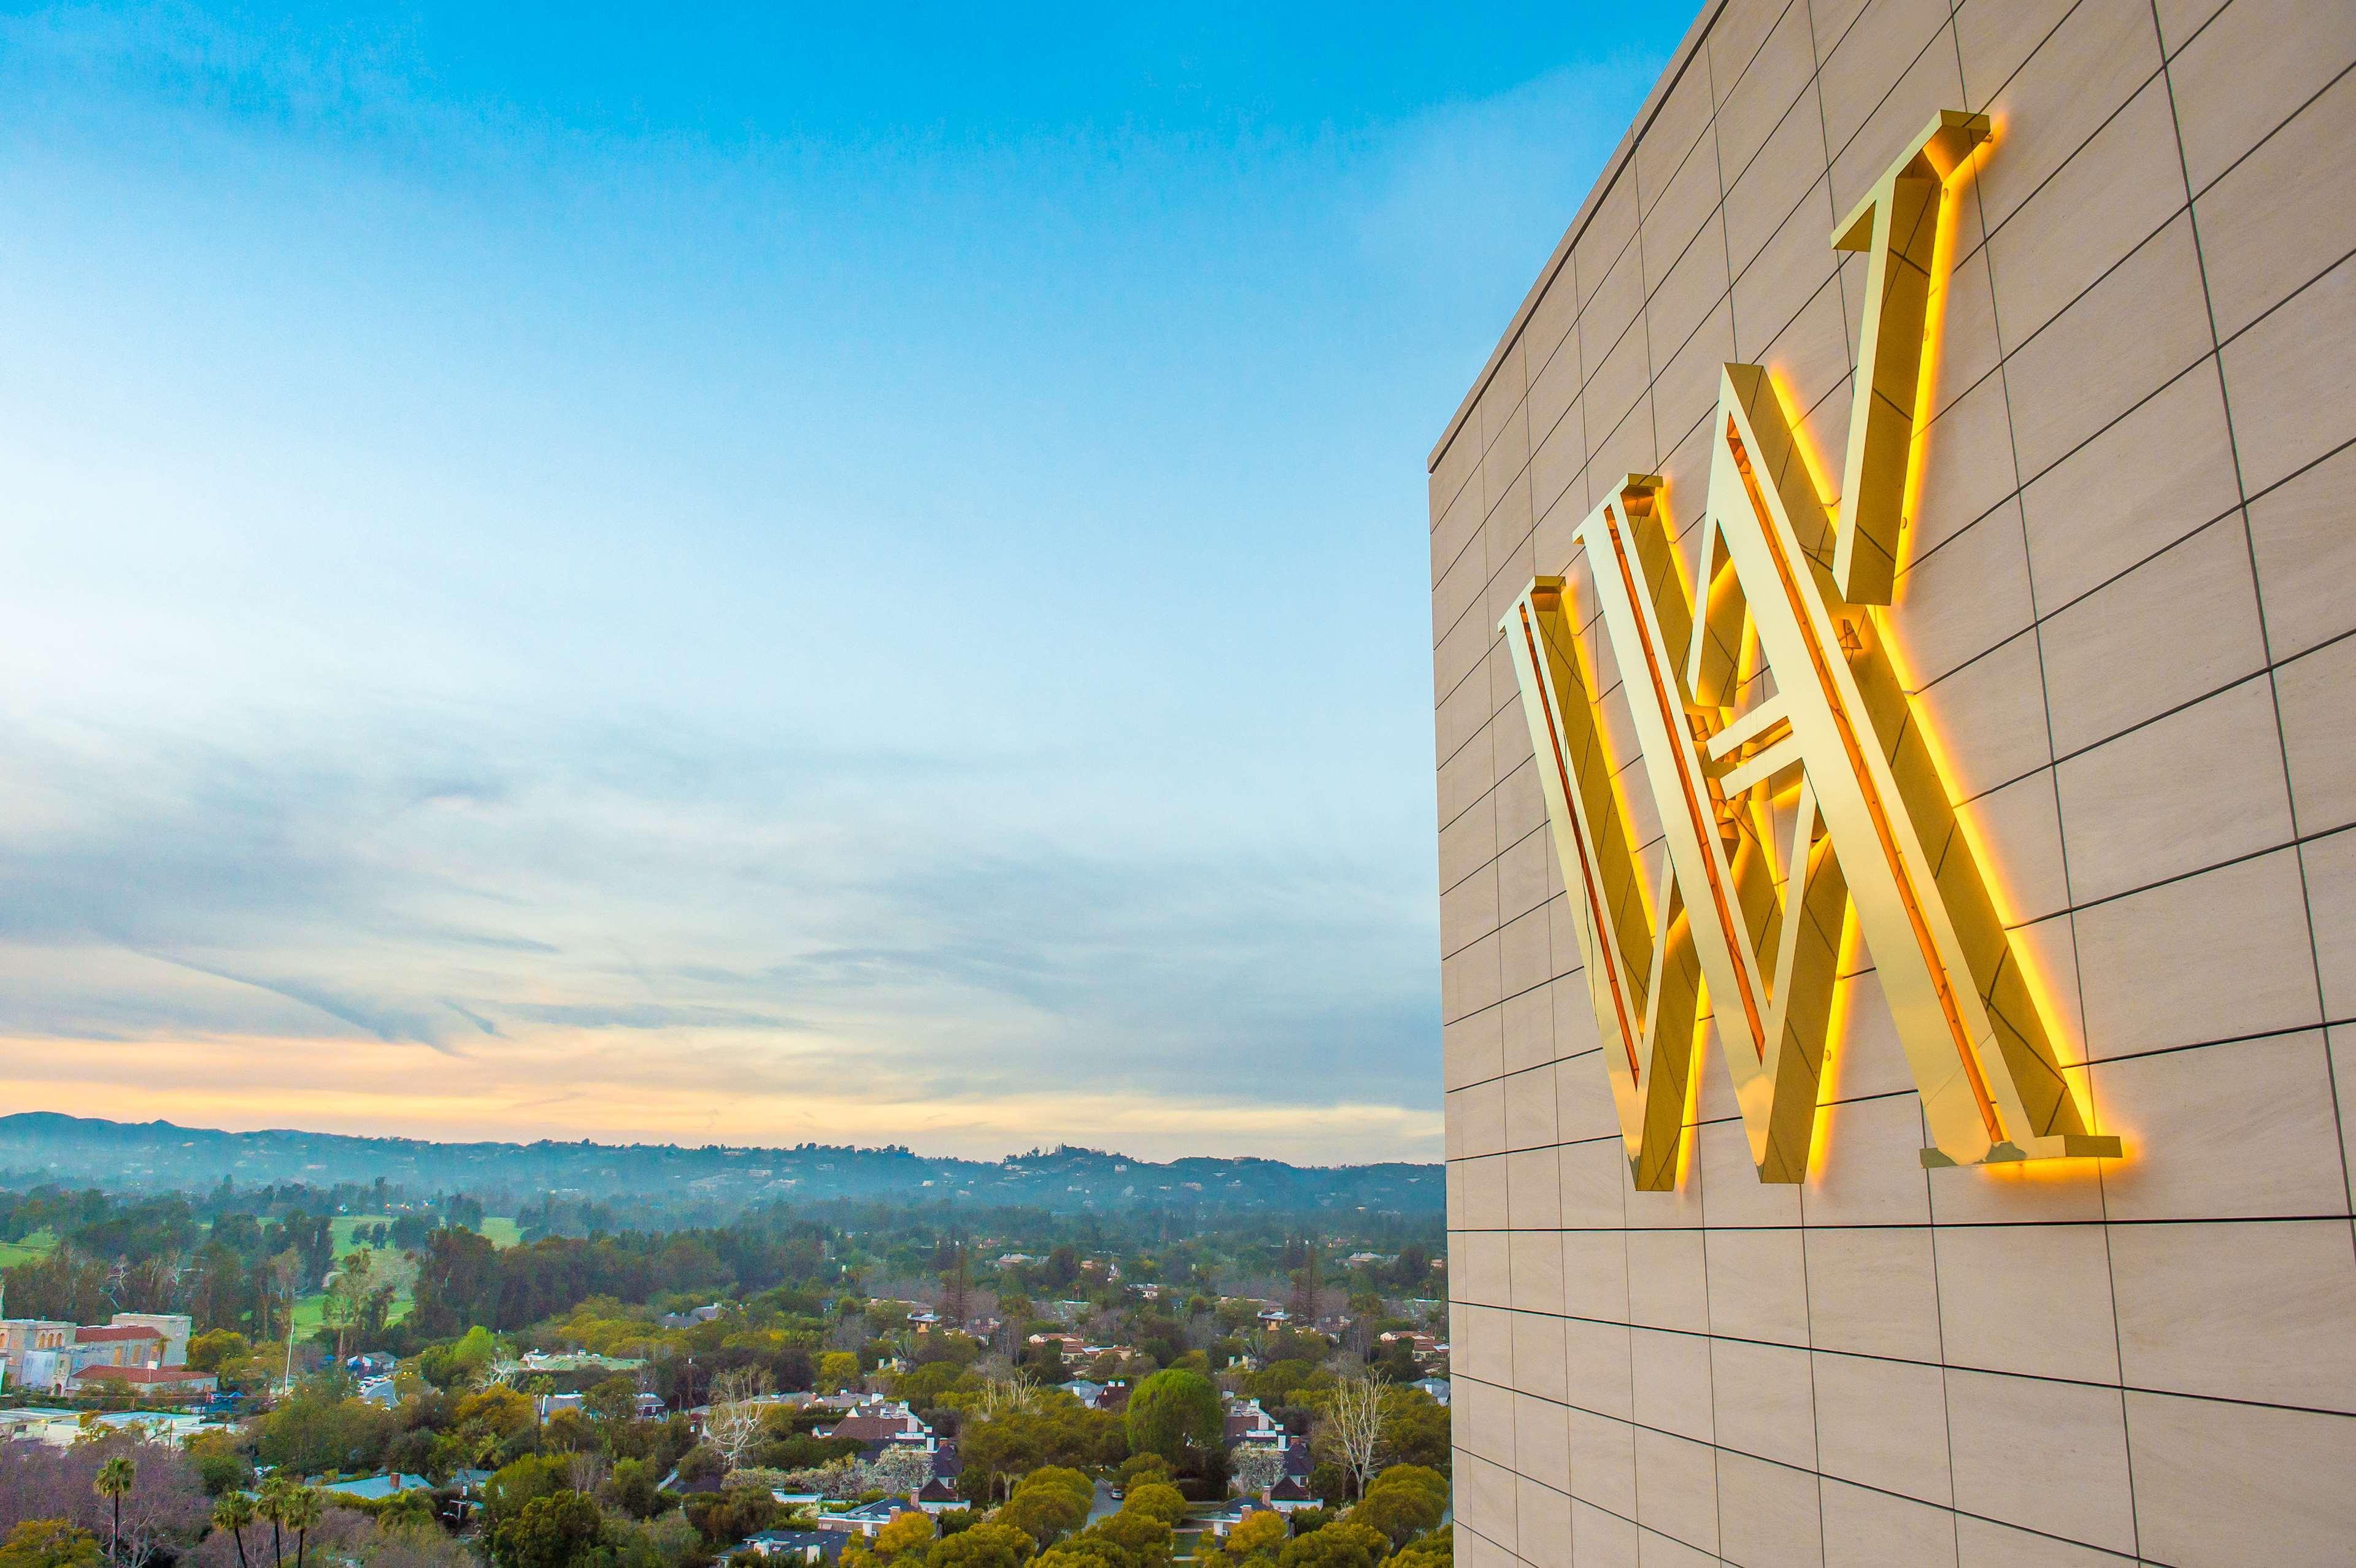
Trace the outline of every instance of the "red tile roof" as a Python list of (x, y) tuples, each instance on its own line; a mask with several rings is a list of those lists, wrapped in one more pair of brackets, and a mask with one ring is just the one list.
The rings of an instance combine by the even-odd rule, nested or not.
[(134, 1325), (99, 1327), (79, 1327), (76, 1332), (76, 1341), (82, 1344), (146, 1340), (161, 1341), (164, 1336), (154, 1328)]

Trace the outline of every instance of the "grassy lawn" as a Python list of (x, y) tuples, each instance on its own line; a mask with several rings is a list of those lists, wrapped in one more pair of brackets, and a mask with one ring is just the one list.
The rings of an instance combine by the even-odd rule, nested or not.
[(50, 1232), (43, 1230), (32, 1232), (21, 1242), (0, 1242), (0, 1268), (37, 1260), (48, 1255), (56, 1246), (56, 1239)]
[(339, 1258), (355, 1247), (354, 1232), (359, 1229), (381, 1224), (390, 1225), (395, 1217), (384, 1214), (336, 1215), (330, 1221), (334, 1249)]
[[(338, 1215), (330, 1221), (335, 1253), (339, 1259), (355, 1250), (385, 1251), (369, 1243), (364, 1245), (354, 1241), (354, 1232), (360, 1228), (391, 1223), (394, 1216), (383, 1214)], [(299, 1299), (295, 1307), (295, 1327), (298, 1337), (307, 1337), (324, 1324), (326, 1296), (320, 1292)], [(497, 1247), (505, 1248), (519, 1244), (521, 1239), (519, 1227), (512, 1217), (485, 1217), (480, 1232)], [(399, 1322), (413, 1306), (412, 1295), (405, 1290), (396, 1297), (387, 1321)]]

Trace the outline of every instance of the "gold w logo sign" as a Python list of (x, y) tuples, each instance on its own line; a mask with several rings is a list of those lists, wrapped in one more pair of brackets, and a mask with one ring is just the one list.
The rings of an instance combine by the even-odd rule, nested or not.
[(1837, 230), (1835, 246), (1869, 254), (1861, 351), (1838, 508), (1821, 495), (1765, 370), (1724, 366), (1696, 580), (1689, 587), (1671, 540), (1657, 476), (1630, 475), (1574, 534), (1593, 585), (1595, 640), (1611, 650), (1641, 762), (1627, 777), (1649, 790), (1661, 826), (1653, 878), (1617, 784), (1621, 768), (1598, 719), (1601, 688), (1561, 577), (1536, 578), (1500, 624), (1510, 645), (1636, 1186), (1674, 1187), (1704, 1014), (1713, 1017), (1762, 1179), (1797, 1183), (1806, 1172), (1845, 919), (1852, 908), (1897, 1025), (1930, 1128), (1927, 1166), (2119, 1154), (2119, 1140), (2089, 1133), (1869, 606), (1890, 603), (1924, 392), (1925, 330), (1949, 182), (1989, 133), (1987, 118), (1946, 112), (1933, 121)]

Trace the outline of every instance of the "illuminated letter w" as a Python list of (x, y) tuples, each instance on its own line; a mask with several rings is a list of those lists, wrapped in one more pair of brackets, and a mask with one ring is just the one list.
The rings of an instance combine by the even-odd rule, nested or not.
[[(1791, 421), (1760, 367), (1724, 367), (1696, 582), (1686, 581), (1654, 475), (1630, 475), (1575, 531), (1594, 589), (1593, 639), (1612, 654), (1639, 764), (1622, 779), (1601, 721), (1601, 686), (1561, 577), (1536, 578), (1500, 624), (1512, 651), (1636, 1186), (1673, 1187), (1705, 1011), (1713, 1018), (1762, 1179), (1796, 1183), (1806, 1171), (1845, 918), (1853, 908), (1922, 1100), (1933, 1166), (2119, 1154), (2116, 1138), (2090, 1135), (1869, 607), (1890, 603), (1915, 451), (1934, 255), (1950, 179), (1987, 135), (1987, 118), (1949, 112), (1933, 121), (1835, 233), (1835, 246), (1868, 253), (1866, 315), (1838, 516), (1804, 464)], [(1642, 787), (1657, 813), (1658, 841), (1640, 838), (1619, 789)]]

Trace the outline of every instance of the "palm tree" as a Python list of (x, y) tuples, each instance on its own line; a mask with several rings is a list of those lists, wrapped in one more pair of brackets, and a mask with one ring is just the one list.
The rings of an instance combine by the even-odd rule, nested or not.
[(302, 1568), (308, 1530), (318, 1524), (324, 1510), (319, 1491), (305, 1487), (294, 1491), (289, 1500), (286, 1522), (297, 1534), (297, 1551), (296, 1568)]
[(263, 1481), (255, 1511), (272, 1523), (273, 1568), (283, 1563), (283, 1530), (288, 1525), (293, 1499), (300, 1489), (292, 1480), (283, 1475), (274, 1475)]
[(382, 1505), (377, 1516), (380, 1528), (402, 1531), (423, 1531), (435, 1522), (435, 1515), (429, 1494), (421, 1489), (409, 1489), (396, 1493)]
[(120, 1532), (120, 1514), (123, 1497), (133, 1488), (136, 1468), (129, 1457), (118, 1455), (106, 1460), (99, 1468), (93, 1482), (93, 1491), (110, 1499), (112, 1515), (108, 1555), (110, 1563), (117, 1561)]
[(230, 1532), (235, 1544), (241, 1568), (249, 1568), (242, 1542), (241, 1531), (255, 1519), (254, 1503), (241, 1492), (232, 1491), (217, 1502), (212, 1514), (214, 1528)]

